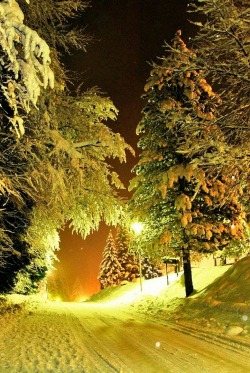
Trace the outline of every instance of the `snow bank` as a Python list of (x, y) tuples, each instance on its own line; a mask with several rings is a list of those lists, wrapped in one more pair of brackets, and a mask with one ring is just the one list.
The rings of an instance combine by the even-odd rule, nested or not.
[[(167, 288), (167, 281), (166, 276), (156, 278), (147, 280), (142, 279), (142, 292), (140, 286), (140, 280), (138, 279), (134, 282), (128, 282), (127, 284), (120, 286), (107, 287), (96, 294), (92, 295), (87, 301), (96, 302), (113, 303), (120, 304), (131, 304), (139, 300), (145, 299), (146, 296), (153, 296), (154, 298), (160, 294), (163, 290)], [(182, 273), (179, 273), (179, 275), (173, 274), (169, 274), (169, 285), (181, 278)]]
[(248, 257), (243, 258), (232, 266), (229, 269), (225, 274), (211, 284), (206, 290), (204, 294), (206, 298), (210, 297), (218, 301), (225, 302), (247, 304), (250, 308), (250, 256), (246, 256)]
[[(206, 335), (218, 334), (227, 338), (232, 338), (243, 339), (245, 342), (250, 343), (250, 338), (248, 332), (250, 328), (250, 255), (231, 265), (206, 268), (193, 268), (193, 280), (195, 292), (188, 298), (185, 297), (184, 279), (182, 273), (178, 278), (174, 274), (168, 287), (166, 283), (166, 277), (143, 281), (143, 292), (139, 292), (139, 284), (137, 283), (114, 288), (108, 288), (90, 298), (91, 301), (113, 304), (127, 307), (129, 312), (137, 314), (146, 315), (151, 318), (173, 323), (177, 326), (186, 330), (202, 331)], [(148, 287), (155, 290), (151, 293), (147, 291)]]

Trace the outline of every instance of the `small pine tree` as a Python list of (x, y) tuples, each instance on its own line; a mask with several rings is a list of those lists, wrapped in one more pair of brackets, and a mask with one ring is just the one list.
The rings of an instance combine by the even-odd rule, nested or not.
[(126, 228), (119, 226), (117, 230), (117, 232), (115, 242), (118, 253), (118, 259), (121, 265), (122, 269), (122, 281), (128, 281), (130, 282), (139, 277), (139, 266), (134, 254), (130, 252), (129, 253), (130, 235)]
[(109, 286), (117, 285), (121, 282), (122, 276), (122, 267), (118, 260), (117, 251), (115, 244), (115, 242), (111, 230), (107, 238), (105, 249), (104, 247), (103, 258), (100, 267), (99, 275), (98, 277), (100, 284), (101, 289), (103, 289)]
[(163, 276), (162, 275), (162, 272), (159, 267), (158, 267), (150, 261), (148, 257), (144, 257), (146, 258), (143, 258), (141, 263), (142, 271), (142, 276), (146, 279), (150, 279)]

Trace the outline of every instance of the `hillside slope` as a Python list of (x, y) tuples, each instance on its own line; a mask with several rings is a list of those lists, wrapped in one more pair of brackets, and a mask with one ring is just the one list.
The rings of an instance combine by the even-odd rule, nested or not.
[(175, 274), (170, 276), (170, 286), (166, 285), (166, 277), (143, 281), (143, 292), (140, 292), (139, 284), (130, 284), (120, 287), (108, 288), (91, 297), (90, 301), (105, 303), (111, 303), (127, 308), (129, 312), (143, 315), (167, 322), (171, 322), (178, 326), (226, 336), (231, 338), (242, 339), (250, 345), (250, 338), (248, 333), (250, 329), (250, 255), (229, 266), (223, 266), (204, 268), (193, 268), (193, 279), (195, 291), (189, 298), (185, 297), (183, 274), (180, 274), (178, 279)]

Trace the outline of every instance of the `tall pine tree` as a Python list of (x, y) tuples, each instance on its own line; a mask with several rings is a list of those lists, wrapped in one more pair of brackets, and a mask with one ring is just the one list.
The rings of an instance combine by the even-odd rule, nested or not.
[(103, 252), (103, 257), (101, 262), (100, 269), (98, 277), (100, 284), (101, 290), (109, 286), (117, 285), (121, 282), (122, 276), (122, 267), (118, 260), (117, 250), (115, 244), (112, 232), (110, 231), (107, 238), (106, 245)]
[[(209, 172), (205, 166), (198, 166), (195, 159), (185, 153), (186, 143), (191, 144), (194, 148), (198, 146), (195, 156), (199, 156), (199, 140), (203, 139), (211, 144), (207, 151), (211, 157), (216, 146), (224, 146), (224, 138), (219, 126), (215, 122), (217, 106), (221, 103), (219, 97), (215, 94), (203, 75), (203, 71), (196, 69), (195, 60), (195, 54), (187, 48), (178, 31), (175, 36), (172, 46), (165, 45), (169, 55), (161, 58), (161, 64), (154, 64), (149, 78), (145, 88), (146, 94), (143, 96), (147, 103), (143, 111), (143, 118), (136, 130), (141, 136), (138, 145), (142, 150), (139, 161), (134, 170), (137, 175), (131, 182), (130, 189), (136, 189), (130, 203), (130, 210), (132, 215), (144, 222), (145, 231), (140, 244), (152, 250), (157, 250), (160, 254), (164, 252), (164, 246), (169, 250), (174, 249), (175, 254), (183, 255), (186, 293), (187, 297), (192, 293), (193, 289), (190, 256), (190, 249), (205, 252), (212, 252), (229, 244), (231, 239), (244, 239), (244, 215), (237, 194), (229, 194), (235, 181), (234, 169), (229, 167), (226, 174), (217, 174)], [(190, 131), (192, 122), (199, 126), (199, 131)]]
[[(195, 23), (198, 28), (198, 32), (193, 41), (193, 46), (197, 49), (196, 64), (212, 82), (213, 86), (215, 86), (223, 102), (219, 109), (219, 114), (217, 118), (226, 141), (223, 147), (214, 149), (213, 158), (208, 155), (206, 143), (204, 145), (202, 154), (197, 160), (201, 164), (205, 164), (212, 169), (214, 168), (226, 171), (227, 167), (233, 165), (237, 172), (237, 182), (235, 185), (241, 184), (244, 189), (244, 198), (247, 208), (249, 196), (249, 179), (250, 159), (249, 154), (250, 138), (249, 133), (250, 119), (250, 107), (249, 103), (250, 91), (250, 51), (249, 26), (250, 8), (248, 0), (205, 0), (191, 3), (189, 8), (191, 13), (195, 13), (195, 18), (200, 21)], [(193, 149), (188, 149), (191, 153)]]

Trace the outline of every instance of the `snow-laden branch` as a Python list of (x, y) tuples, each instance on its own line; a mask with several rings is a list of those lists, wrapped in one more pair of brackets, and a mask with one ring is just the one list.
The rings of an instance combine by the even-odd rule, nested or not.
[[(24, 15), (16, 0), (5, 0), (0, 3), (0, 66), (2, 78), (0, 88), (7, 101), (7, 102), (13, 113), (13, 118), (10, 119), (14, 127), (17, 122), (14, 118), (19, 116), (19, 106), (26, 111), (24, 112), (29, 112), (31, 103), (36, 107), (41, 88), (54, 87), (54, 75), (50, 67), (50, 49), (46, 42), (39, 36), (37, 32), (31, 29), (24, 24)], [(23, 128), (15, 128), (19, 136), (23, 133)]]

